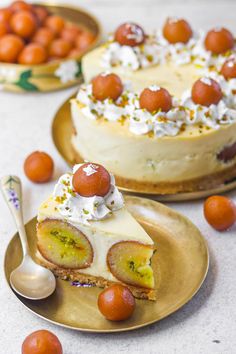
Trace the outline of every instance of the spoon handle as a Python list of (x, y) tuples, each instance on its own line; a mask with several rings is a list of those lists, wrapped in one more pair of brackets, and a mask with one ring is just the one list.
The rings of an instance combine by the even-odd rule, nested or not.
[(0, 184), (3, 195), (10, 210), (12, 214), (20, 236), (23, 252), (24, 257), (28, 252), (28, 243), (23, 220), (22, 203), (22, 190), (20, 178), (16, 176), (11, 175), (7, 175), (0, 179)]

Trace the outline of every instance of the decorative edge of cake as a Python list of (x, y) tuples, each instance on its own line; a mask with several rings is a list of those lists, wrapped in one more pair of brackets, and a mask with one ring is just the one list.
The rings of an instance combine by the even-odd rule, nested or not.
[(173, 96), (163, 87), (152, 85), (143, 89), (141, 93), (132, 91), (127, 84), (122, 82), (118, 75), (109, 72), (101, 73), (92, 80), (91, 84), (82, 84), (75, 99), (70, 100), (73, 108), (74, 101), (78, 106), (72, 109), (77, 109), (86, 118), (90, 120), (101, 120), (105, 122), (119, 122), (121, 127), (125, 125), (130, 132), (135, 135), (146, 135), (151, 138), (174, 137), (181, 134), (186, 131), (191, 133), (194, 128), (202, 127), (207, 130), (216, 130), (225, 125), (235, 124), (236, 120), (236, 100), (235, 95), (236, 83), (236, 79), (226, 81), (218, 77), (204, 76), (195, 81), (191, 89), (187, 88), (180, 99)]

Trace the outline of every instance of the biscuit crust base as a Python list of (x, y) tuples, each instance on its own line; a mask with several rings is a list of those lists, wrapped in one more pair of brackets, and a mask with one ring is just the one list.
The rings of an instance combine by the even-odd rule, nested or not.
[[(43, 257), (38, 250), (36, 256), (38, 263), (39, 263), (53, 272), (55, 276), (63, 280), (72, 281), (72, 282), (77, 281), (82, 284), (87, 284), (101, 288), (105, 288), (111, 285), (116, 284), (116, 282), (106, 280), (102, 277), (97, 277), (87, 274), (83, 274), (78, 271), (80, 270), (62, 268), (48, 261)], [(151, 289), (132, 286), (127, 284), (123, 284), (129, 288), (135, 298), (140, 299), (156, 301), (156, 293), (155, 289)]]
[[(226, 167), (222, 170), (213, 174), (196, 178), (189, 180), (175, 182), (169, 181), (162, 182), (140, 181), (134, 180), (119, 176), (115, 175), (116, 182), (117, 186), (125, 190), (130, 191), (134, 191), (146, 194), (160, 194), (164, 195), (182, 193), (202, 191), (212, 189), (231, 181), (236, 178), (236, 161), (233, 165)], [(74, 163), (81, 163), (84, 161), (80, 154), (72, 147), (73, 151), (74, 159)]]

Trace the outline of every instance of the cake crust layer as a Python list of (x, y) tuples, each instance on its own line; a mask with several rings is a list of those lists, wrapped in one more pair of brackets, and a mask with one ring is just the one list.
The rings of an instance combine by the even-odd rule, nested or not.
[[(51, 270), (54, 274), (54, 275), (63, 280), (77, 281), (83, 284), (89, 284), (101, 288), (105, 288), (112, 285), (116, 283), (112, 281), (107, 280), (102, 277), (95, 277), (91, 275), (87, 274), (82, 274), (79, 270), (71, 269), (67, 269), (61, 268), (43, 258), (43, 256), (38, 252), (36, 256), (39, 263), (43, 266)], [(127, 284), (123, 284), (129, 288), (135, 298), (140, 299), (156, 301), (156, 293), (155, 289), (151, 289), (132, 286)]]

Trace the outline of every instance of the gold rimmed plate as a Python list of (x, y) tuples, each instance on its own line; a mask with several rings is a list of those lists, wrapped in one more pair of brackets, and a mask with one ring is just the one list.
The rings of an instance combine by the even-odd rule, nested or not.
[[(82, 157), (77, 153), (75, 154), (74, 150), (71, 143), (71, 139), (73, 132), (73, 127), (71, 118), (70, 107), (70, 99), (76, 95), (74, 95), (66, 101), (59, 109), (56, 114), (53, 121), (52, 128), (52, 137), (55, 145), (58, 151), (63, 158), (68, 164), (69, 166), (73, 166), (76, 163), (83, 163), (84, 161)], [(236, 188), (236, 178), (232, 181), (228, 181), (222, 184), (215, 188), (207, 189), (191, 192), (180, 193), (174, 194), (158, 194), (152, 185), (149, 189), (147, 185), (144, 191), (139, 185), (134, 185), (127, 188), (118, 177), (117, 180), (117, 184), (120, 189), (129, 194), (134, 194), (147, 197), (150, 197), (159, 201), (168, 202), (174, 201), (176, 202), (181, 201), (185, 201), (204, 198), (211, 195), (216, 194), (223, 193), (232, 190)]]
[[(57, 90), (76, 85), (82, 82), (81, 58), (82, 54), (74, 58), (66, 58), (62, 60), (58, 60), (38, 65), (28, 65), (12, 64), (0, 62), (0, 82), (2, 90), (23, 93), (32, 92), (44, 92)], [(36, 4), (47, 8), (50, 13), (63, 17), (67, 22), (77, 24), (86, 29), (90, 30), (94, 35), (94, 41), (88, 48), (86, 52), (95, 47), (99, 42), (101, 38), (101, 27), (97, 19), (89, 13), (79, 8), (66, 5), (58, 5), (50, 3), (42, 3), (40, 4)]]
[[(147, 199), (136, 197), (126, 196), (125, 199), (127, 208), (147, 232), (154, 241), (157, 251), (153, 258), (152, 265), (154, 271), (157, 294), (157, 301), (139, 300), (135, 301), (137, 305), (133, 315), (130, 319), (122, 322), (110, 322), (101, 315), (97, 307), (97, 297), (101, 290), (95, 287), (85, 288), (72, 286), (69, 281), (57, 280), (56, 292), (46, 300), (32, 301), (25, 299), (15, 294), (18, 299), (32, 312), (46, 320), (65, 327), (77, 330), (95, 332), (117, 332), (133, 330), (158, 321), (164, 318), (179, 309), (191, 299), (200, 288), (207, 274), (209, 261), (207, 245), (199, 230), (185, 217), (173, 210), (157, 202)], [(4, 265), (6, 278), (9, 285), (10, 272), (21, 263), (22, 253), (18, 234), (16, 234), (10, 242), (6, 251)], [(26, 224), (26, 229), (31, 255), (35, 260), (36, 246), (36, 217)]]

